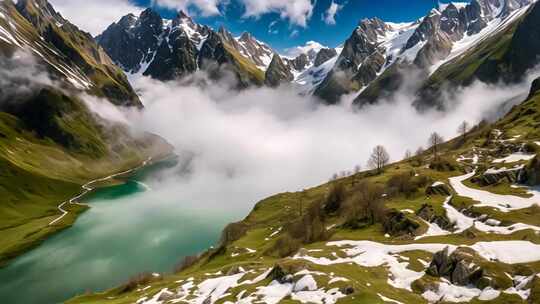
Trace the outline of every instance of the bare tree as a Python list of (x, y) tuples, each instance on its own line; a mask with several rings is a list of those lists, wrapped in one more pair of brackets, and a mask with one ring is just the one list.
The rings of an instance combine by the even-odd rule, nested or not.
[(428, 140), (428, 144), (430, 148), (431, 147), (435, 160), (439, 159), (438, 158), (439, 147), (443, 142), (444, 141), (443, 137), (436, 132), (433, 132), (430, 136)]
[(406, 150), (404, 157), (404, 159), (410, 159), (412, 156), (412, 152), (410, 150)]
[(458, 127), (458, 132), (462, 137), (462, 141), (464, 142), (466, 138), (466, 135), (470, 128), (470, 126), (468, 122), (467, 121), (463, 121)]
[(381, 145), (379, 145), (374, 148), (372, 153), (368, 162), (368, 166), (373, 169), (377, 169), (377, 173), (381, 173), (383, 169), (388, 163), (390, 159), (390, 157), (388, 153), (385, 148)]
[(422, 147), (418, 147), (418, 148), (415, 153), (415, 157), (416, 155), (417, 157), (422, 155), (424, 152), (424, 148)]

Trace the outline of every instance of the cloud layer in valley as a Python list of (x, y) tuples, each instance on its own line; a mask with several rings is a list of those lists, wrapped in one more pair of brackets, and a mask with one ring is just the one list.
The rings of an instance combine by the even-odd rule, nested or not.
[(285, 88), (275, 89), (261, 88), (235, 92), (227, 89), (225, 85), (214, 84), (201, 88), (194, 86), (180, 86), (176, 83), (163, 83), (140, 77), (132, 83), (140, 93), (146, 108), (142, 113), (131, 113), (128, 121), (137, 121), (134, 127), (161, 135), (176, 147), (181, 163), (170, 175), (176, 178), (162, 180), (152, 188), (162, 188), (166, 193), (212, 208), (236, 208), (245, 211), (262, 198), (283, 191), (295, 191), (324, 182), (334, 173), (352, 169), (359, 164), (364, 167), (373, 147), (381, 143), (386, 147), (394, 161), (402, 158), (407, 149), (414, 150), (420, 146), (425, 146), (430, 132), (437, 131), (448, 139), (456, 135), (458, 124), (464, 120), (474, 124), (487, 117), (494, 118), (506, 101), (528, 92), (530, 83), (513, 86), (487, 85), (480, 82), (466, 89), (458, 90), (448, 112), (429, 111), (419, 114), (411, 105), (412, 97), (402, 90), (391, 100), (356, 111), (349, 104), (352, 96), (347, 97), (340, 106), (321, 106), (310, 98), (298, 96), (293, 90)]

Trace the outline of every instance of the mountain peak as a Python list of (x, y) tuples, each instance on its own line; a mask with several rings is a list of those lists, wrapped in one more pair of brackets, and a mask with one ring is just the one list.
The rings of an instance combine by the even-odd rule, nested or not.
[(180, 19), (190, 19), (190, 20), (192, 19), (184, 10), (180, 10), (177, 14), (177, 18)]
[(240, 37), (240, 40), (243, 41), (248, 41), (253, 40), (253, 37), (250, 32), (244, 31)]

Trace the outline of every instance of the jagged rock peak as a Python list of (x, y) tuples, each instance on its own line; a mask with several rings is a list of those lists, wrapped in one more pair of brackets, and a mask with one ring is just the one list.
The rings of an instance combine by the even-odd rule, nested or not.
[(173, 27), (176, 27), (180, 25), (181, 24), (188, 24), (194, 27), (195, 23), (192, 18), (188, 15), (182, 10), (180, 10), (175, 17), (172, 22)]
[(137, 23), (138, 19), (135, 15), (130, 13), (130, 14), (124, 16), (119, 20), (117, 24), (123, 28), (127, 29), (133, 26)]
[(293, 74), (291, 73), (290, 68), (286, 65), (278, 54), (274, 54), (271, 62), (266, 72), (265, 79), (265, 84), (271, 87), (277, 87), (282, 83), (291, 82), (294, 78)]
[(67, 22), (53, 7), (47, 0), (19, 0), (15, 1), (17, 10), (24, 16), (32, 19), (33, 23), (37, 26), (41, 26), (43, 22), (48, 22), (53, 21), (57, 23), (63, 24)]
[(336, 56), (337, 56), (337, 51), (334, 49), (326, 48), (324, 48), (320, 50), (317, 55), (314, 62), (315, 67), (318, 67), (332, 58)]
[(254, 40), (254, 39), (250, 32), (244, 31), (240, 37), (240, 40), (243, 41), (250, 41)]

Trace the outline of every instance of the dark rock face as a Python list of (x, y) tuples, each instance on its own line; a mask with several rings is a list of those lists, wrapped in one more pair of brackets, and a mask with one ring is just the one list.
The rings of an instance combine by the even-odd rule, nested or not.
[(147, 70), (143, 74), (146, 76), (150, 76), (155, 79), (166, 81), (182, 77), (196, 71), (198, 66), (196, 60), (197, 49), (191, 40), (184, 36), (177, 36), (174, 40), (167, 42), (162, 42)]
[(540, 78), (538, 78), (533, 81), (529, 95), (527, 99), (529, 99), (531, 98), (539, 92), (540, 92)]
[(317, 68), (318, 67), (329, 60), (337, 55), (337, 51), (334, 49), (322, 48), (318, 53), (315, 59), (314, 64)]
[(262, 72), (257, 68), (265, 65), (265, 60), (270, 61), (269, 56), (274, 53), (269, 47), (259, 42), (249, 34), (245, 33), (238, 39), (234, 38), (231, 33), (222, 27), (216, 32), (206, 26), (195, 23), (192, 19), (181, 10), (173, 20), (166, 24), (157, 12), (151, 9), (147, 9), (138, 17), (131, 15), (125, 16), (118, 22), (111, 25), (97, 40), (106, 50), (117, 64), (130, 73), (141, 73), (152, 78), (165, 81), (184, 77), (200, 69), (207, 69), (211, 77), (219, 78), (230, 72), (236, 75), (239, 82), (239, 87), (262, 83)]
[(307, 54), (301, 54), (292, 60), (288, 60), (288, 63), (297, 71), (301, 71), (305, 69), (308, 65), (310, 63), (309, 60), (310, 60)]
[(100, 36), (96, 37), (97, 42), (103, 47), (113, 60), (129, 72), (137, 72), (141, 67), (141, 63), (146, 63), (153, 59), (149, 56), (158, 49), (158, 37), (163, 33), (163, 21), (159, 14), (158, 14), (151, 9), (147, 9), (141, 13), (139, 18), (131, 14), (122, 17), (118, 23), (114, 23), (107, 28)]
[(540, 4), (536, 3), (525, 18), (522, 23), (520, 23), (512, 39), (511, 46), (511, 50), (508, 54), (506, 60), (508, 62), (507, 66), (511, 67), (514, 80), (521, 80), (527, 70), (534, 67), (539, 62), (540, 50)]
[(469, 252), (460, 248), (456, 249), (452, 254), (449, 254), (449, 250), (447, 246), (445, 249), (434, 254), (432, 261), (426, 272), (429, 275), (437, 277), (444, 277), (450, 280), (454, 284), (464, 286), (472, 284), (477, 285), (481, 284), (484, 285), (484, 270), (480, 267), (474, 264), (473, 260), (474, 258)]
[[(377, 73), (384, 64), (386, 59), (380, 54), (375, 54), (378, 50), (378, 35), (384, 35), (391, 27), (377, 18), (371, 19), (364, 19), (347, 40), (341, 53), (338, 58), (335, 66), (315, 91), (314, 94), (330, 104), (338, 103), (342, 95), (346, 94), (353, 90), (358, 90), (369, 78), (369, 81), (373, 80)], [(362, 83), (357, 82), (361, 79)], [(366, 67), (362, 67), (365, 63)]]
[(279, 55), (275, 54), (273, 58), (271, 63), (266, 72), (265, 79), (265, 84), (271, 87), (276, 87), (283, 83), (291, 82), (294, 78), (294, 77), (289, 68), (282, 60)]

